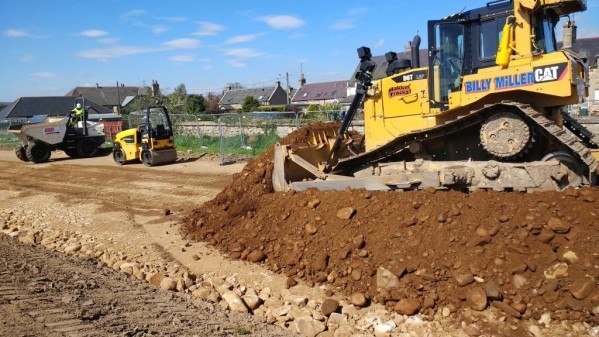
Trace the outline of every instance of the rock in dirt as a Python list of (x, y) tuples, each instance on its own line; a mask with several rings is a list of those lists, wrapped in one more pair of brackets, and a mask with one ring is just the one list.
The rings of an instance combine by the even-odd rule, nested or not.
[(339, 310), (340, 306), (338, 301), (333, 299), (327, 299), (322, 303), (321, 308), (321, 312), (324, 316), (328, 317), (331, 313), (336, 312)]
[(227, 291), (222, 294), (222, 298), (226, 301), (230, 309), (237, 312), (248, 313), (248, 308), (243, 301), (235, 292), (231, 291)]
[(177, 282), (173, 279), (169, 277), (166, 277), (162, 279), (160, 283), (160, 289), (165, 290), (172, 291), (176, 290), (177, 284)]
[(556, 233), (560, 234), (564, 234), (569, 232), (571, 227), (570, 225), (557, 218), (553, 217), (548, 220), (547, 225), (548, 227)]
[(484, 287), (486, 295), (489, 300), (497, 300), (501, 299), (501, 295), (500, 291), (499, 286), (496, 282), (492, 281), (488, 281), (490, 282), (485, 283)]
[(481, 287), (474, 287), (469, 289), (467, 293), (466, 298), (468, 306), (474, 310), (481, 311), (485, 309), (487, 305), (487, 296), (485, 290)]
[(299, 283), (292, 277), (288, 277), (286, 280), (286, 284), (287, 288), (290, 288), (295, 286)]
[(250, 262), (257, 263), (261, 262), (266, 259), (267, 256), (266, 255), (262, 250), (253, 250), (247, 257), (247, 258)]
[(519, 312), (506, 303), (501, 301), (492, 301), (492, 306), (515, 318), (520, 318), (521, 316), (520, 312)]
[(413, 298), (409, 299), (402, 299), (395, 305), (394, 310), (396, 313), (409, 316), (417, 314), (421, 308), (421, 304), (419, 299)]
[(474, 282), (474, 278), (473, 274), (469, 273), (456, 273), (455, 275), (454, 273), (454, 278), (458, 286), (463, 287)]
[(295, 327), (295, 331), (305, 337), (314, 337), (323, 332), (326, 328), (325, 324), (311, 317), (301, 317), (293, 321), (293, 326)]
[(353, 294), (352, 295), (350, 298), (350, 303), (358, 307), (364, 307), (367, 303), (367, 299), (365, 295), (362, 293), (358, 292)]
[(399, 287), (400, 283), (399, 282), (399, 278), (394, 274), (390, 271), (380, 266), (377, 271), (376, 278), (377, 289), (389, 289)]
[(546, 279), (554, 279), (563, 278), (568, 276), (568, 264), (566, 263), (560, 262), (562, 263), (557, 263), (551, 266), (544, 271), (544, 275)]
[(570, 291), (573, 297), (579, 300), (581, 300), (585, 298), (595, 291), (596, 285), (595, 281), (588, 279), (581, 279), (574, 282), (570, 287)]
[(344, 220), (348, 220), (352, 218), (355, 215), (356, 211), (354, 208), (350, 207), (345, 207), (340, 209), (339, 209), (337, 213), (337, 217)]

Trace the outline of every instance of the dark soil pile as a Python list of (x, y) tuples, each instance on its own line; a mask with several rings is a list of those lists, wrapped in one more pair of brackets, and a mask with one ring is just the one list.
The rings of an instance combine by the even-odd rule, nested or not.
[[(599, 192), (597, 188), (528, 194), (480, 191), (469, 194), (452, 191), (376, 192), (354, 190), (325, 192), (312, 190), (299, 193), (274, 193), (271, 187), (272, 149), (248, 164), (218, 196), (187, 216), (183, 228), (184, 235), (210, 242), (232, 258), (264, 263), (273, 270), (312, 284), (328, 283), (333, 291), (349, 295), (359, 292), (402, 313), (409, 311), (431, 314), (434, 308), (447, 307), (451, 312), (466, 306), (479, 310), (493, 306), (514, 317), (538, 317), (548, 311), (554, 319), (571, 319), (598, 324), (599, 320), (592, 310), (599, 302), (597, 289), (598, 269)], [(291, 134), (283, 143), (301, 144), (306, 142), (310, 128), (303, 128)]]

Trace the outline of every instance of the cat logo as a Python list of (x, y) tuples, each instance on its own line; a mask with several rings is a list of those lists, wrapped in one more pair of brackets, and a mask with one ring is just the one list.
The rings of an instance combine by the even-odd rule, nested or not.
[(563, 64), (552, 65), (541, 67), (535, 67), (533, 71), (535, 83), (540, 83), (556, 81), (561, 80), (565, 75), (568, 67), (567, 63), (561, 63)]

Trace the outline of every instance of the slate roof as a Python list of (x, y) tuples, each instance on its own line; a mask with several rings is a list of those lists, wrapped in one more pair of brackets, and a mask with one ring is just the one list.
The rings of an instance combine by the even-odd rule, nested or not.
[[(589, 66), (592, 67), (598, 66), (597, 61), (598, 56), (599, 58), (599, 37), (594, 37), (590, 38), (578, 38), (571, 49), (575, 52), (588, 59)], [(558, 48), (562, 48), (562, 42), (558, 42)]]
[[(381, 79), (387, 77), (386, 73), (387, 63), (386, 59), (384, 55), (374, 56), (373, 55), (372, 60), (376, 63), (376, 67), (373, 73), (373, 80)], [(420, 49), (419, 53), (420, 61), (420, 67), (428, 67), (428, 49)], [(411, 52), (407, 51), (403, 52), (397, 52), (397, 59), (411, 59)], [(349, 86), (354, 86), (356, 82), (355, 75), (359, 68), (359, 61), (349, 81)]]
[(335, 81), (331, 82), (326, 82), (306, 84), (299, 88), (292, 99), (292, 103), (297, 103), (309, 101), (326, 100), (331, 100), (335, 99), (340, 100), (347, 96), (347, 81)]
[(146, 93), (146, 87), (127, 86), (111, 87), (97, 87), (76, 87), (64, 96), (79, 96), (81, 95), (103, 106), (113, 106), (122, 105), (127, 96), (134, 96), (141, 95)]
[(277, 86), (270, 86), (272, 87), (253, 88), (235, 89), (227, 91), (220, 100), (219, 105), (225, 105), (242, 104), (245, 97), (252, 96), (257, 99), (260, 103), (264, 103), (269, 101), (269, 99), (276, 90)]
[[(75, 97), (63, 96), (54, 96), (52, 97), (21, 97), (0, 111), (0, 118), (10, 118), (21, 117), (28, 118), (36, 115), (65, 116), (75, 107)], [(109, 109), (104, 107), (93, 101), (86, 98), (85, 101), (85, 105), (90, 107), (89, 113), (96, 113), (101, 114), (113, 112)]]

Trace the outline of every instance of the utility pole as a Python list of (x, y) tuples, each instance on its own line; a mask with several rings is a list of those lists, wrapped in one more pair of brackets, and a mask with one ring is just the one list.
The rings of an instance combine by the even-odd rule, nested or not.
[(117, 90), (117, 111), (120, 116), (121, 113), (121, 105), (120, 96), (119, 83), (117, 80), (116, 84)]
[(290, 73), (286, 72), (286, 82), (287, 100), (287, 104), (290, 104), (291, 96), (291, 90), (289, 78), (289, 74)]

